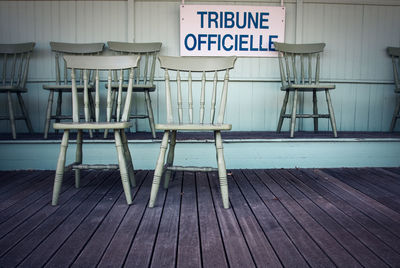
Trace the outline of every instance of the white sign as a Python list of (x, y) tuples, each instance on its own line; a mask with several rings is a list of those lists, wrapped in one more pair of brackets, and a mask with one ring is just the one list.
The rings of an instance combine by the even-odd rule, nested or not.
[(285, 18), (285, 7), (250, 6), (195, 5), (181, 5), (180, 10), (180, 56), (231, 56), (272, 57), (277, 56), (277, 52), (275, 52), (273, 42), (284, 42)]

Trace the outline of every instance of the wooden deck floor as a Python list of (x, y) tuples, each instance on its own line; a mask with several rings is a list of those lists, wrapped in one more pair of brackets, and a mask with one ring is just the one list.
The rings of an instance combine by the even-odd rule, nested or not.
[(126, 206), (118, 173), (109, 171), (91, 171), (84, 174), (82, 188), (76, 190), (73, 185), (72, 173), (66, 178), (60, 200), (60, 205), (55, 207), (49, 205), (52, 189), (53, 171), (17, 171), (0, 172), (0, 267), (68, 267), (150, 267), (296, 267), (383, 267), (400, 265), (400, 168), (365, 168), (355, 169), (231, 170), (229, 179), (231, 209), (222, 209), (216, 173), (177, 173), (168, 191), (160, 190), (155, 209), (147, 208), (153, 171), (137, 171), (138, 186), (134, 190), (134, 205)]

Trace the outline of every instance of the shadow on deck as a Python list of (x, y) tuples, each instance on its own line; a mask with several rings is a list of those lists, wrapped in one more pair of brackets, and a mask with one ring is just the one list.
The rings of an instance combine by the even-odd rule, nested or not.
[(58, 207), (50, 207), (53, 171), (14, 171), (0, 172), (0, 267), (13, 267), (17, 265), (28, 267), (48, 266), (53, 267), (81, 266), (142, 267), (186, 267), (190, 266), (205, 267), (280, 267), (307, 267), (356, 266), (373, 267), (396, 266), (400, 264), (400, 168), (364, 168), (360, 169), (301, 169), (231, 170), (229, 180), (231, 209), (223, 210), (220, 198), (217, 173), (176, 173), (168, 191), (160, 190), (155, 208), (147, 208), (153, 171), (137, 171), (138, 186), (134, 190), (134, 204), (126, 206), (118, 173), (109, 171), (91, 171), (84, 173), (82, 189), (74, 189), (72, 172), (66, 178)]

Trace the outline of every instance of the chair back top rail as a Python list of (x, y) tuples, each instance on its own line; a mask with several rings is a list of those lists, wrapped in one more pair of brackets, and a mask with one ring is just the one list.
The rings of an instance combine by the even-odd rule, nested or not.
[[(64, 84), (66, 85), (71, 83), (70, 75), (68, 73), (66, 65), (62, 57), (64, 55), (98, 55), (102, 52), (104, 47), (104, 43), (76, 43), (54, 42), (50, 42), (51, 51), (55, 52), (55, 64), (56, 80), (56, 84)], [(80, 84), (84, 83), (83, 82), (83, 73), (80, 74)], [(61, 75), (61, 70), (63, 71)]]
[(5, 44), (0, 44), (0, 62), (1, 86), (6, 87), (16, 87), (20, 89), (25, 89), (26, 80), (27, 80), (29, 66), (30, 56), (36, 43), (32, 42), (27, 42), (29, 43)]
[[(206, 107), (210, 109), (210, 124), (223, 124), (227, 100), (229, 74), (229, 70), (233, 68), (237, 57), (179, 57), (159, 56), (161, 66), (165, 71), (167, 123), (174, 123), (173, 102), (178, 111), (178, 121), (180, 124), (185, 123), (193, 124), (194, 120), (194, 107), (198, 107), (193, 103), (193, 86), (197, 86), (193, 81), (193, 77), (192, 73), (200, 73), (201, 77), (199, 97), (200, 102), (198, 106), (199, 110), (199, 118), (198, 123), (205, 124), (205, 118)], [(169, 71), (176, 72), (176, 102), (172, 100), (172, 87)], [(212, 90), (211, 94), (206, 94), (206, 89), (207, 73), (212, 73)], [(217, 97), (218, 85), (219, 80), (218, 75), (219, 71), (224, 72), (222, 89), (219, 97)], [(207, 106), (206, 104), (206, 95), (212, 99)], [(184, 93), (187, 95), (187, 102), (184, 103), (183, 98)], [(219, 111), (216, 117), (217, 103), (219, 99)], [(181, 82), (187, 81), (187, 91), (183, 92), (181, 88), (186, 88), (186, 83)], [(187, 110), (188, 118), (183, 115), (185, 110)], [(186, 74), (181, 76), (181, 72)]]
[[(105, 120), (100, 118), (100, 73), (102, 72), (106, 73), (107, 81), (108, 87), (107, 85), (106, 115), (105, 122), (111, 122), (112, 102), (112, 89), (111, 85), (113, 81), (112, 77), (114, 73), (118, 75), (118, 91), (119, 91), (117, 103), (117, 122), (128, 121), (131, 107), (133, 79), (134, 70), (137, 66), (140, 56), (135, 55), (117, 56), (88, 56), (66, 55), (64, 57), (67, 67), (71, 69), (72, 91), (72, 106), (73, 122), (79, 122), (79, 104), (75, 69), (82, 70), (83, 76), (83, 83), (84, 87), (83, 94), (83, 107), (86, 122), (89, 122), (91, 117), (89, 106), (89, 74), (91, 70), (93, 70), (95, 93), (95, 121), (100, 123), (100, 120)], [(123, 70), (129, 70), (128, 87), (124, 105), (122, 107), (122, 88), (124, 77)]]
[(326, 43), (302, 44), (293, 44), (274, 42), (275, 48), (279, 53), (279, 62), (282, 85), (285, 87), (292, 84), (318, 84), (320, 77), (320, 54), (324, 49)]
[(52, 42), (54, 41), (50, 42), (50, 46), (52, 51), (57, 52), (71, 54), (94, 54), (102, 52), (104, 47), (104, 43), (74, 43), (56, 42)]
[(117, 54), (123, 54), (121, 55), (129, 54), (142, 55), (141, 60), (138, 65), (134, 78), (135, 84), (139, 85), (140, 84), (153, 85), (155, 72), (156, 58), (161, 49), (162, 43), (160, 42), (144, 43), (140, 43), (118, 42), (110, 41), (107, 42), (109, 49), (113, 51)]
[(392, 60), (393, 70), (394, 80), (396, 87), (396, 91), (399, 91), (400, 89), (400, 72), (399, 74), (400, 66), (400, 47), (388, 47), (387, 50), (388, 54), (391, 56)]

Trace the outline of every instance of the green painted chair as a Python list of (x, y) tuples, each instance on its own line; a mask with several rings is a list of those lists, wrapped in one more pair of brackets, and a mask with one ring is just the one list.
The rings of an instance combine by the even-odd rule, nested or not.
[[(159, 56), (161, 68), (165, 70), (166, 108), (167, 123), (163, 124), (156, 124), (156, 129), (164, 131), (159, 156), (156, 164), (150, 198), (149, 207), (153, 207), (155, 202), (161, 178), (164, 174), (164, 188), (168, 187), (170, 177), (172, 171), (218, 171), (222, 198), (224, 207), (229, 208), (228, 188), (227, 177), (222, 144), (221, 131), (231, 130), (231, 124), (224, 124), (224, 118), (227, 102), (229, 70), (233, 68), (237, 57), (173, 57)], [(177, 131), (205, 131), (214, 132), (218, 169), (207, 167), (189, 167), (173, 166), (175, 148)], [(176, 87), (171, 84), (170, 72), (176, 73)], [(220, 81), (218, 77), (218, 72), (223, 72), (223, 81), (222, 86), (218, 86)], [(193, 101), (193, 95), (197, 93), (200, 101), (198, 106)], [(212, 79), (212, 85), (206, 91), (206, 81)], [(192, 86), (199, 86), (199, 89), (193, 92)], [(205, 119), (206, 112), (210, 115), (209, 120)], [(194, 113), (194, 108), (199, 108), (199, 113)], [(206, 96), (210, 98), (210, 102), (206, 104)], [(166, 152), (169, 146), (167, 159), (165, 160)], [(207, 73), (211, 73), (212, 77), (207, 78)], [(176, 101), (171, 98), (176, 95)], [(177, 115), (172, 112), (177, 109)], [(187, 80), (187, 84), (182, 82)], [(184, 98), (188, 100), (184, 103)], [(220, 94), (216, 93), (220, 90)]]
[[(132, 204), (131, 190), (130, 185), (135, 186), (134, 171), (125, 133), (125, 130), (132, 126), (128, 116), (130, 112), (134, 68), (136, 68), (140, 56), (63, 56), (66, 62), (67, 68), (71, 68), (72, 94), (72, 122), (62, 122), (53, 124), (54, 129), (60, 129), (64, 130), (55, 176), (53, 194), (52, 205), (57, 205), (63, 178), (64, 172), (71, 169), (75, 169), (75, 186), (79, 188), (80, 182), (80, 169), (119, 169), (127, 203)], [(82, 164), (82, 130), (98, 130), (100, 129), (108, 129), (114, 132), (115, 143), (117, 151), (119, 165), (94, 165)], [(111, 110), (111, 84), (113, 80), (112, 76), (114, 71), (118, 72), (119, 93), (121, 93), (123, 80), (122, 70), (129, 70), (129, 75), (126, 102), (118, 101), (116, 119), (112, 121), (108, 119), (104, 120), (105, 116), (101, 114), (100, 106), (105, 108), (101, 110)], [(76, 161), (66, 167), (66, 154), (69, 138), (69, 134), (71, 130), (77, 130), (76, 147)], [(94, 70), (95, 98), (95, 122), (90, 122), (89, 109), (89, 76), (90, 70)], [(75, 70), (83, 70), (83, 91), (84, 97), (82, 106), (78, 98), (77, 77)], [(107, 90), (105, 105), (100, 103), (100, 77), (106, 77), (109, 90)], [(80, 107), (84, 109), (85, 121), (80, 121), (79, 111)]]
[[(133, 92), (144, 92), (147, 114), (131, 114), (130, 119), (148, 119), (153, 138), (156, 138), (154, 118), (153, 111), (151, 103), (150, 92), (154, 92), (156, 88), (154, 84), (154, 79), (156, 60), (157, 55), (161, 49), (162, 43), (158, 42), (150, 43), (139, 43), (117, 42), (107, 41), (109, 49), (118, 54), (127, 54), (140, 55), (141, 57), (137, 71), (135, 72), (135, 76), (133, 88)], [(114, 84), (113, 89), (113, 96), (114, 96), (118, 87)], [(126, 85), (123, 85), (123, 91), (126, 91)]]
[[(290, 129), (290, 137), (294, 138), (294, 134), (296, 123), (296, 118), (313, 118), (314, 122), (314, 131), (318, 131), (318, 118), (329, 118), (330, 120), (334, 136), (337, 137), (336, 123), (333, 108), (329, 91), (335, 89), (335, 85), (325, 84), (320, 84), (319, 80), (320, 72), (320, 55), (325, 47), (325, 43), (305, 44), (292, 44), (275, 42), (275, 48), (279, 53), (279, 63), (281, 79), (282, 83), (281, 90), (285, 91), (285, 95), (278, 123), (277, 132), (281, 131), (284, 118), (291, 118)], [(299, 100), (298, 94), (301, 92), (310, 92), (313, 96), (313, 114), (301, 114), (297, 113), (297, 108)], [(317, 92), (324, 90), (328, 109), (328, 114), (319, 114), (317, 104)], [(292, 109), (290, 114), (286, 114), (286, 110), (288, 105), (289, 94), (293, 95)]]
[[(50, 42), (50, 46), (55, 56), (55, 68), (56, 80), (55, 84), (43, 85), (43, 89), (48, 90), (49, 92), (44, 131), (44, 138), (47, 139), (51, 123), (51, 121), (60, 122), (60, 120), (68, 120), (72, 119), (72, 116), (62, 111), (62, 104), (63, 94), (71, 94), (71, 78), (63, 59), (63, 55), (98, 55), (103, 51), (104, 43), (74, 43)], [(79, 85), (76, 86), (79, 93), (83, 93), (83, 81), (82, 79), (83, 75), (81, 72), (79, 81)], [(94, 110), (92, 94), (89, 94), (89, 105), (93, 116)], [(57, 92), (57, 101), (55, 114), (53, 112), (53, 107), (54, 93)], [(89, 85), (89, 91), (93, 92), (94, 88), (93, 85)]]
[(388, 47), (387, 50), (388, 54), (390, 55), (392, 59), (393, 69), (395, 88), (395, 92), (397, 96), (396, 104), (394, 113), (392, 119), (390, 129), (390, 131), (394, 131), (395, 125), (397, 120), (400, 116), (400, 81), (399, 77), (400, 75), (399, 71), (400, 67), (400, 47)]
[[(8, 111), (8, 115), (0, 116), (0, 120), (10, 120), (12, 138), (16, 140), (16, 124), (15, 120), (24, 120), (29, 131), (32, 135), (33, 130), (29, 115), (24, 103), (22, 96), (22, 93), (27, 93), (26, 83), (28, 74), (30, 57), (36, 43), (30, 42), (29, 43), (7, 44), (0, 44), (0, 72), (1, 78), (0, 89), (0, 93), (7, 94)], [(22, 115), (15, 116), (12, 98), (13, 94), (16, 94)]]

